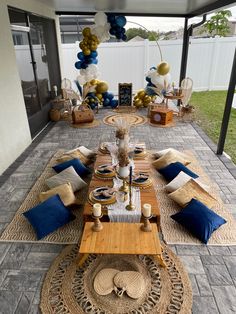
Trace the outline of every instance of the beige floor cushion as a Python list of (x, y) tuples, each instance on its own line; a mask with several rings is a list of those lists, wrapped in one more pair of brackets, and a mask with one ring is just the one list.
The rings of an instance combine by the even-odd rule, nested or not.
[(172, 163), (179, 162), (180, 162), (185, 165), (188, 165), (191, 161), (187, 158), (185, 157), (177, 151), (177, 153), (174, 151), (168, 151), (168, 152), (156, 160), (152, 163), (154, 167), (158, 170), (167, 166)]
[(85, 157), (89, 158), (93, 158), (96, 154), (96, 152), (93, 152), (95, 151), (89, 149), (84, 146), (79, 146), (78, 149)]
[(76, 149), (64, 153), (63, 155), (58, 158), (57, 157), (57, 162), (63, 162), (77, 158), (81, 160), (80, 161), (84, 164), (87, 165), (91, 163), (91, 160), (85, 156), (77, 149)]
[(198, 200), (207, 206), (211, 208), (216, 202), (216, 200), (204, 189), (195, 181), (195, 180), (191, 179), (181, 187), (168, 195), (171, 199), (178, 203), (181, 207), (184, 207), (194, 198)]
[(173, 148), (168, 148), (166, 149), (154, 152), (153, 155), (154, 158), (159, 158), (163, 156), (167, 153), (171, 151), (172, 152), (176, 154), (177, 155), (182, 156), (180, 157), (188, 159), (189, 157), (185, 154), (184, 153), (177, 150)]
[(198, 183), (201, 187), (207, 191), (209, 187), (200, 181), (201, 180), (200, 178), (194, 179), (190, 176), (184, 172), (182, 170), (170, 183), (165, 186), (166, 191), (170, 193), (171, 193), (178, 189), (188, 182), (188, 181), (192, 179)]
[(53, 188), (59, 185), (70, 182), (73, 190), (74, 192), (82, 189), (87, 186), (87, 183), (83, 181), (81, 177), (77, 174), (72, 165), (61, 172), (45, 180), (45, 182), (49, 188)]
[(45, 200), (54, 195), (58, 194), (60, 197), (65, 206), (68, 206), (74, 203), (76, 199), (70, 182), (67, 183), (63, 184), (53, 188), (45, 192), (41, 192), (39, 195), (39, 198), (41, 202), (45, 201)]

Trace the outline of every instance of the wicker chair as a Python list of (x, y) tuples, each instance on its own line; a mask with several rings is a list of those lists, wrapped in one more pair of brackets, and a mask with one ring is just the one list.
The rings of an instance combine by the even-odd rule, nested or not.
[(194, 117), (194, 107), (188, 104), (191, 98), (193, 85), (193, 82), (191, 78), (187, 77), (188, 78), (183, 79), (181, 83), (181, 89), (183, 97), (181, 100), (181, 106), (180, 115), (183, 121), (188, 122), (192, 121)]

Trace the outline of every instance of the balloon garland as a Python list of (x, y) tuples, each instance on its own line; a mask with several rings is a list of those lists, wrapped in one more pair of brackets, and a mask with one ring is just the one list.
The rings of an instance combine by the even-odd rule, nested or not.
[(94, 18), (95, 24), (91, 28), (89, 27), (84, 28), (82, 32), (83, 38), (79, 45), (81, 51), (77, 55), (78, 60), (75, 64), (76, 69), (80, 70), (80, 74), (77, 78), (78, 84), (88, 87), (88, 92), (86, 96), (85, 101), (93, 108), (99, 104), (105, 107), (111, 106), (113, 108), (118, 107), (118, 101), (114, 99), (114, 95), (108, 91), (108, 85), (105, 81), (98, 81), (99, 73), (97, 65), (98, 61), (98, 54), (97, 49), (99, 44), (109, 40), (111, 36), (115, 36), (117, 39), (125, 41), (127, 38), (125, 32), (126, 19), (125, 16), (110, 14), (106, 14), (102, 12), (97, 12)]
[(146, 76), (147, 85), (146, 85), (145, 89), (141, 90), (135, 95), (134, 100), (134, 105), (137, 107), (147, 107), (149, 103), (155, 100), (157, 96), (159, 97), (160, 101), (163, 101), (163, 95), (170, 90), (171, 86), (171, 77), (169, 72), (170, 68), (169, 64), (167, 62), (163, 61), (156, 67), (152, 67), (149, 71)]

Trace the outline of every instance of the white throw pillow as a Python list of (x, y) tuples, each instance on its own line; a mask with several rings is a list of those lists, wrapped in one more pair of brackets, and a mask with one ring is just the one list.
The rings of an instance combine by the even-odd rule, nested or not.
[(87, 186), (87, 183), (82, 180), (73, 167), (74, 166), (71, 166), (69, 167), (57, 174), (45, 180), (45, 182), (50, 189), (51, 189), (60, 185), (70, 182), (73, 190), (73, 192), (77, 191)]
[(190, 180), (192, 179), (198, 183), (203, 189), (208, 190), (208, 186), (202, 183), (199, 178), (194, 179), (190, 176), (184, 172), (182, 170), (170, 183), (165, 186), (166, 191), (170, 193), (171, 193), (182, 187), (184, 185)]
[(171, 152), (175, 154), (175, 155), (179, 155), (181, 158), (186, 159), (186, 158), (189, 159), (189, 156), (185, 154), (184, 153), (177, 150), (173, 148), (169, 148), (167, 149), (166, 149), (159, 151), (153, 153), (154, 158), (159, 158), (165, 155), (166, 153)]

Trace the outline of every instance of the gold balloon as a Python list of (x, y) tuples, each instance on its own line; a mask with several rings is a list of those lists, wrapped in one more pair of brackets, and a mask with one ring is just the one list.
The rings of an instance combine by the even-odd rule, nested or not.
[(87, 37), (91, 35), (91, 29), (88, 27), (87, 27), (83, 29), (82, 33), (84, 37)]
[(103, 97), (104, 96), (100, 93), (96, 93), (96, 96), (100, 101)]
[(170, 70), (170, 67), (168, 63), (164, 61), (162, 61), (162, 62), (158, 64), (157, 69), (158, 74), (162, 75), (166, 75)]
[(105, 82), (100, 82), (99, 84), (98, 82), (96, 89), (97, 93), (102, 93), (100, 94), (107, 92), (108, 90), (108, 84)]
[(94, 79), (90, 81), (90, 84), (93, 86), (97, 84), (97, 80)]
[(83, 49), (83, 52), (85, 56), (89, 56), (91, 54), (91, 50), (87, 48)]
[(143, 98), (144, 98), (146, 94), (144, 90), (140, 90), (142, 91), (139, 91), (137, 95), (138, 95), (138, 97), (142, 99)]
[(97, 44), (91, 44), (90, 47), (91, 50), (93, 51), (97, 50)]
[(84, 48), (84, 44), (83, 41), (79, 43), (79, 46), (81, 50)]
[(144, 100), (145, 103), (150, 103), (151, 101), (151, 97), (149, 95), (145, 95)]
[(134, 101), (134, 105), (137, 107), (141, 107), (143, 104), (142, 100), (138, 98)]

